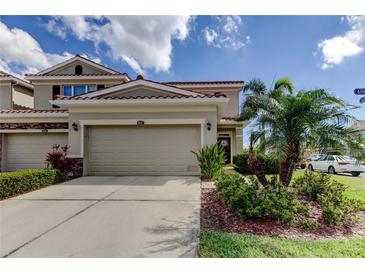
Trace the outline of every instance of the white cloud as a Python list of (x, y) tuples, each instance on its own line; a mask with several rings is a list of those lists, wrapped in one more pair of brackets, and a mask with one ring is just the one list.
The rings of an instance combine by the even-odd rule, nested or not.
[(239, 33), (239, 29), (242, 22), (241, 18), (238, 16), (227, 16), (223, 28), (227, 33)]
[(332, 38), (321, 41), (318, 45), (318, 50), (322, 53), (323, 59), (323, 63), (320, 67), (324, 70), (328, 69), (343, 62), (345, 58), (357, 55), (364, 51), (365, 41), (365, 16), (347, 16), (345, 20), (341, 18), (341, 22), (346, 21), (351, 29), (341, 36), (336, 36)]
[(146, 73), (141, 67), (137, 61), (132, 57), (126, 56), (127, 55), (122, 55), (122, 59), (136, 72), (139, 74), (146, 74)]
[[(28, 33), (18, 28), (11, 29), (2, 22), (0, 20), (0, 31), (1, 35), (0, 40), (0, 48), (2, 49), (0, 52), (0, 70), (2, 70), (16, 74), (35, 73), (75, 56), (67, 51), (61, 54), (48, 53), (44, 51), (38, 41)], [(100, 58), (94, 57), (80, 52), (80, 55), (96, 62), (101, 63)], [(46, 26), (47, 28), (54, 29), (55, 25), (52, 23)], [(63, 35), (61, 32), (57, 31), (58, 35)]]
[(65, 39), (67, 35), (66, 34), (66, 29), (64, 27), (58, 26), (57, 21), (53, 19), (50, 19), (45, 26), (48, 32), (52, 32), (63, 39)]
[(205, 27), (202, 31), (206, 42), (208, 45), (219, 48), (223, 47), (237, 50), (252, 42), (247, 34), (245, 37), (242, 29), (243, 25), (242, 20), (240, 16), (215, 16), (214, 19), (216, 22), (214, 25)]
[(11, 70), (7, 64), (6, 62), (1, 59), (0, 60), (0, 71), (10, 72)]
[(0, 21), (0, 31), (1, 35), (0, 42), (0, 66), (9, 71), (11, 66), (16, 66), (21, 68), (19, 72), (22, 73), (32, 73), (46, 68), (63, 61), (72, 56), (67, 52), (63, 53), (62, 55), (49, 53), (44, 52), (38, 42), (28, 33), (20, 29), (16, 28), (10, 29), (5, 24)]
[[(205, 36), (206, 41), (208, 45), (212, 45), (212, 44), (214, 45), (218, 37), (218, 33), (214, 30), (208, 27), (207, 26), (204, 30), (203, 28), (203, 32)], [(219, 46), (218, 44), (217, 46)]]
[(81, 54), (80, 55), (80, 56), (91, 60), (94, 62), (102, 64), (102, 60), (99, 58), (94, 56), (88, 55), (84, 53), (83, 53)]
[[(122, 60), (128, 64), (134, 70), (139, 73), (143, 73), (147, 69), (153, 69), (156, 71), (167, 71), (171, 68), (172, 40), (175, 39), (182, 41), (188, 37), (191, 17), (187, 16), (100, 16), (96, 17), (88, 16), (58, 16), (51, 19), (57, 22), (58, 28), (69, 31), (80, 40), (88, 40), (94, 42), (97, 48), (103, 44), (107, 45), (113, 58), (117, 60)], [(59, 31), (55, 27), (53, 31), (57, 36)]]

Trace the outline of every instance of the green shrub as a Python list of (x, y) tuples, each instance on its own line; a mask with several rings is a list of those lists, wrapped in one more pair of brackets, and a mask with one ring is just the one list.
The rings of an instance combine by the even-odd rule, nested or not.
[(196, 152), (192, 151), (192, 152), (196, 157), (198, 161), (201, 171), (203, 179), (211, 179), (217, 176), (221, 173), (223, 165), (226, 161), (226, 156), (224, 150), (224, 148), (217, 143), (207, 146), (205, 146), (200, 150)]
[[(261, 163), (265, 174), (278, 174), (279, 172), (279, 159), (280, 158), (275, 155), (271, 154), (263, 155), (265, 154), (261, 154), (257, 153), (259, 154), (255, 154), (258, 159)], [(235, 170), (240, 173), (243, 174), (249, 175), (253, 174), (253, 171), (249, 168), (248, 163), (249, 154), (246, 150), (241, 154), (233, 156), (233, 163), (236, 165)]]
[(216, 184), (215, 182), (217, 192), (221, 200), (230, 208), (241, 218), (245, 219), (254, 216), (256, 195), (259, 187), (257, 180), (246, 180), (242, 177), (235, 173), (223, 172), (216, 180)]
[(303, 176), (298, 177), (293, 180), (291, 186), (298, 191), (298, 192), (303, 194), (311, 200), (313, 201), (317, 201), (318, 199), (318, 195), (325, 193), (330, 187), (331, 185), (331, 176), (327, 174), (323, 173), (317, 173), (306, 170)]
[(357, 221), (356, 213), (364, 206), (362, 202), (358, 200), (349, 198), (345, 196), (346, 186), (338, 181), (331, 179), (331, 176), (324, 174), (318, 174), (310, 171), (306, 171), (303, 176), (298, 178), (293, 181), (292, 187), (310, 199), (318, 202), (321, 208), (323, 218), (328, 222), (335, 225), (350, 225)]
[(264, 188), (259, 189), (259, 184), (256, 178), (252, 176), (247, 179), (236, 174), (224, 172), (224, 173), (216, 179), (216, 188), (220, 199), (240, 217), (244, 219), (252, 217), (259, 218), (269, 218), (274, 219), (282, 223), (294, 223), (297, 215), (307, 211), (307, 208), (300, 204), (293, 193), (289, 192), (284, 186), (277, 181), (276, 177), (273, 177), (270, 185)]
[(344, 191), (346, 190), (346, 186), (339, 182), (334, 180), (332, 180), (328, 188), (323, 193), (318, 195), (318, 201), (320, 204), (322, 211), (323, 218), (328, 222), (332, 224), (339, 225), (351, 225), (357, 221), (357, 212), (360, 211), (363, 206), (362, 202), (356, 199), (349, 198), (344, 195)]
[(21, 170), (13, 172), (6, 172), (0, 174), (0, 198), (3, 198), (19, 194), (57, 183), (62, 182), (63, 177), (60, 171), (56, 169), (30, 169), (28, 170)]
[(294, 224), (299, 214), (307, 213), (308, 209), (297, 200), (295, 194), (291, 192), (279, 182), (275, 175), (273, 176), (270, 184), (261, 190), (258, 196), (256, 201), (255, 216), (261, 218), (273, 218), (281, 223), (288, 224)]
[(300, 219), (298, 220), (297, 220), (296, 224), (299, 228), (300, 227), (304, 229), (315, 229), (319, 227), (320, 225), (317, 221), (309, 219)]

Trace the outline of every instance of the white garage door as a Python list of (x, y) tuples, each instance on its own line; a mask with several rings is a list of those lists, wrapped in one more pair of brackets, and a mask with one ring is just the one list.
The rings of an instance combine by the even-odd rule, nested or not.
[(6, 135), (5, 156), (6, 170), (11, 171), (19, 169), (38, 168), (43, 168), (46, 166), (45, 163), (46, 153), (50, 151), (53, 144), (59, 144), (64, 145), (68, 143), (68, 138), (66, 133), (15, 133)]
[(189, 175), (195, 175), (199, 173), (199, 169), (195, 157), (190, 151), (200, 149), (200, 126), (180, 126), (93, 126), (88, 128), (86, 153), (85, 172), (88, 175)]

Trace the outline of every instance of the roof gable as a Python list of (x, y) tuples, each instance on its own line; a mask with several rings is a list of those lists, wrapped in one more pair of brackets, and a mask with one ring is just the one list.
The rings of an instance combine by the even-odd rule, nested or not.
[(113, 96), (118, 95), (122, 96), (125, 95), (137, 97), (142, 97), (173, 96), (181, 96), (198, 97), (203, 95), (197, 92), (187, 90), (147, 80), (141, 79), (130, 81), (125, 83), (108, 88), (101, 90), (85, 94), (77, 97), (82, 98), (100, 98)]
[(0, 70), (0, 81), (3, 81), (16, 82), (20, 85), (28, 89), (33, 90), (34, 88), (32, 84), (27, 80), (16, 75), (9, 73)]
[(121, 73), (84, 57), (79, 56), (81, 55), (77, 55), (67, 60), (35, 74), (27, 74), (30, 75), (35, 75), (39, 76), (48, 75), (67, 75), (74, 74), (74, 67), (78, 64), (85, 66), (86, 71), (82, 74), (88, 74), (111, 75), (126, 75), (123, 73)]
[(176, 96), (177, 94), (175, 93), (163, 91), (159, 89), (152, 88), (140, 85), (140, 86), (131, 87), (126, 89), (116, 91), (103, 96), (100, 96), (101, 99), (105, 96), (116, 96), (116, 97), (120, 96), (127, 97), (131, 96), (138, 97), (147, 97), (168, 96)]

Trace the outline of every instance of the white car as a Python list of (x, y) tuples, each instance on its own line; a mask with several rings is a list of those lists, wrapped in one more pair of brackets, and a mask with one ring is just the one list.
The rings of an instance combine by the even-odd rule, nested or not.
[(342, 173), (349, 173), (353, 176), (359, 176), (360, 174), (365, 172), (365, 163), (362, 163), (356, 159), (348, 156), (334, 155), (323, 155), (316, 160), (308, 162), (308, 169), (314, 171), (320, 171), (327, 172), (331, 174)]

